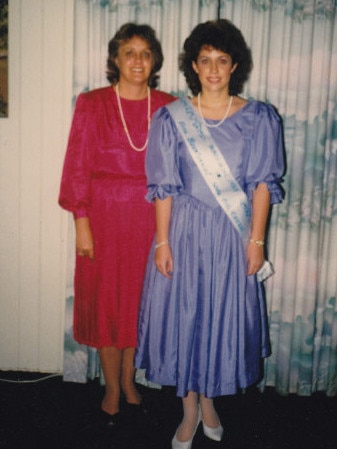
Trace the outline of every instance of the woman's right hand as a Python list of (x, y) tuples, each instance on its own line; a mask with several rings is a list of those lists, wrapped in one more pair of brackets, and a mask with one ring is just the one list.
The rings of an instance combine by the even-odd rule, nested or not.
[(161, 274), (170, 279), (172, 278), (173, 268), (173, 259), (171, 251), (169, 244), (166, 244), (156, 249), (155, 248), (154, 261), (157, 269)]
[(75, 220), (76, 238), (76, 251), (79, 256), (86, 256), (93, 260), (94, 258), (94, 241), (88, 217), (82, 217)]

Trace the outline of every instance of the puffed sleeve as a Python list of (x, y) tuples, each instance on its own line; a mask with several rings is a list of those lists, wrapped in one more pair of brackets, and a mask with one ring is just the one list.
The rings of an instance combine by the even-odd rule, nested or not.
[(76, 102), (76, 104), (69, 136), (67, 149), (64, 162), (60, 189), (59, 198), (59, 203), (61, 207), (73, 213), (75, 218), (85, 217), (88, 216), (88, 209), (90, 205), (90, 177), (92, 164), (91, 162), (89, 128), (90, 130), (90, 122), (94, 120), (94, 115), (92, 109), (91, 102), (86, 94), (80, 94)]
[(282, 202), (283, 194), (283, 190), (280, 185), (285, 168), (284, 157), (284, 152), (282, 132), (281, 120), (272, 106), (258, 101), (254, 116), (253, 133), (250, 148), (250, 155), (248, 161), (246, 180), (246, 192), (249, 199), (252, 199), (252, 194), (259, 183), (266, 183), (270, 192), (270, 200), (271, 204)]
[(164, 199), (169, 196), (177, 195), (183, 189), (183, 184), (179, 172), (179, 163), (177, 151), (178, 146), (177, 131), (170, 115), (166, 107), (163, 107), (155, 113), (152, 120), (150, 129), (146, 160), (146, 171), (148, 192), (145, 198), (149, 201), (153, 201), (157, 197), (160, 199)]

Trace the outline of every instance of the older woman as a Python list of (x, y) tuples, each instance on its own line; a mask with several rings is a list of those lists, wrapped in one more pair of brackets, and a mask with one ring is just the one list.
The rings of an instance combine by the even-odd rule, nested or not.
[(74, 337), (78, 342), (98, 349), (105, 381), (105, 394), (101, 406), (105, 420), (109, 426), (115, 425), (119, 417), (120, 395), (121, 389), (129, 405), (137, 406), (142, 402), (134, 383), (134, 355), (136, 342), (138, 311), (146, 260), (154, 232), (154, 208), (145, 201), (146, 183), (144, 163), (151, 117), (156, 110), (174, 99), (170, 95), (154, 89), (163, 60), (161, 46), (152, 27), (128, 23), (121, 27), (109, 43), (109, 55), (107, 63), (107, 77), (112, 86), (93, 90), (78, 97), (75, 110), (65, 160), (58, 204), (74, 214), (76, 233), (76, 251), (74, 321)]

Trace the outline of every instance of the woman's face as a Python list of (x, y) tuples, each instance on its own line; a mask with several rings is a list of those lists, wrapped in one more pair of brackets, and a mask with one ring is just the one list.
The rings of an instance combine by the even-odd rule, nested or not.
[(237, 67), (237, 64), (233, 64), (231, 56), (227, 53), (209, 46), (201, 47), (197, 60), (192, 62), (193, 69), (198, 75), (203, 92), (204, 90), (215, 91), (228, 90), (229, 83), (231, 75)]
[(151, 49), (147, 41), (137, 36), (131, 37), (131, 39), (120, 44), (115, 62), (120, 72), (119, 82), (125, 82), (136, 85), (148, 84), (148, 80), (153, 66), (153, 58)]

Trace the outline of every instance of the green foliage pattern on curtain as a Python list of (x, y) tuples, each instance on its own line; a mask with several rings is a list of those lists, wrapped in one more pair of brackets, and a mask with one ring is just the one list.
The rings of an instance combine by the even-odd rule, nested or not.
[[(273, 262), (276, 274), (265, 282), (266, 297), (269, 312), (272, 355), (265, 363), (264, 378), (259, 386), (274, 386), (280, 394), (296, 393), (300, 395), (309, 395), (316, 391), (323, 391), (332, 396), (337, 394), (337, 208), (336, 195), (337, 181), (337, 5), (331, 0), (274, 1), (266, 0), (183, 0), (114, 0), (107, 1), (75, 0), (74, 98), (82, 91), (106, 85), (105, 68), (108, 42), (120, 25), (129, 21), (151, 24), (155, 29), (162, 43), (165, 60), (161, 74), (160, 89), (180, 95), (188, 94), (184, 80), (177, 67), (177, 59), (184, 40), (196, 24), (217, 17), (227, 18), (241, 29), (253, 53), (254, 69), (243, 96), (273, 103), (283, 119), (287, 169), (284, 179), (285, 201), (272, 209), (268, 246), (269, 259)], [(99, 375), (99, 365), (96, 351), (79, 345), (72, 340), (72, 270), (73, 256), (69, 254), (69, 268), (64, 375), (65, 379), (81, 382)]]

